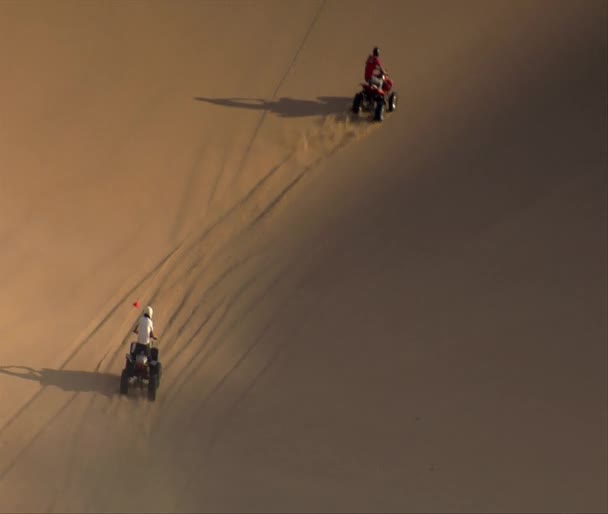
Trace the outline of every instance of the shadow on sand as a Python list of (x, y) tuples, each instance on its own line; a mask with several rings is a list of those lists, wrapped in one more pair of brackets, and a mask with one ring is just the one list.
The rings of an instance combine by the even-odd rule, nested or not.
[(7, 375), (18, 378), (39, 382), (41, 386), (54, 386), (69, 392), (93, 392), (110, 397), (118, 393), (119, 378), (114, 374), (82, 371), (59, 370), (44, 368), (37, 370), (23, 366), (0, 366), (0, 374)]
[(316, 98), (318, 100), (301, 100), (284, 97), (274, 100), (235, 98), (214, 98), (196, 97), (194, 100), (227, 107), (265, 111), (273, 113), (281, 117), (299, 117), (320, 116), (332, 114), (343, 114), (349, 112), (352, 101), (352, 98), (344, 97), (329, 97), (324, 96)]

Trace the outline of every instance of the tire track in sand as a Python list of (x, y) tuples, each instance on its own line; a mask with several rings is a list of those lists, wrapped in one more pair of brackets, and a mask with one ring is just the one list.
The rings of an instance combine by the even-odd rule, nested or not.
[[(326, 4), (327, 0), (323, 0), (317, 10), (292, 59), (283, 75), (279, 81), (272, 94), (271, 99), (275, 99), (289, 74), (295, 65), (304, 47), (315, 27)], [(230, 186), (233, 187), (237, 179), (239, 178), (248, 162), (252, 149), (257, 139), (262, 126), (268, 114), (268, 110), (265, 110), (261, 115), (255, 127), (236, 172), (232, 178)]]

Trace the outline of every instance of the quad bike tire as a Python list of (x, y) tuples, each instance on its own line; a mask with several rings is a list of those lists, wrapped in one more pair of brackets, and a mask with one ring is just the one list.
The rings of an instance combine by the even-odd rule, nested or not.
[(158, 387), (158, 376), (156, 373), (152, 373), (149, 378), (148, 385), (148, 400), (153, 402), (156, 398), (156, 394)]
[(397, 107), (397, 94), (396, 92), (392, 92), (389, 97), (388, 102), (388, 111), (391, 112), (395, 111)]
[(384, 120), (384, 116), (385, 106), (384, 100), (377, 100), (376, 105), (374, 113), (374, 121), (381, 122)]
[(362, 93), (357, 93), (354, 98), (353, 100), (352, 111), (354, 114), (360, 114), (362, 107), (363, 96)]
[(124, 395), (128, 394), (129, 384), (129, 374), (127, 369), (126, 368), (122, 371), (120, 379), (120, 394)]
[(160, 362), (156, 362), (158, 363), (154, 366), (155, 370), (153, 373), (157, 378), (157, 388), (160, 387), (161, 380), (162, 376), (162, 365)]

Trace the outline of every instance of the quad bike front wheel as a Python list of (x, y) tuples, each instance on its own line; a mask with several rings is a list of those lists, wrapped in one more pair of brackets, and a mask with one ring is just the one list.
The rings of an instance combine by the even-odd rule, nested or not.
[(376, 101), (376, 105), (374, 113), (374, 121), (382, 122), (384, 119), (385, 104), (383, 99)]
[(391, 112), (395, 111), (397, 107), (397, 94), (396, 92), (392, 92), (389, 97), (388, 102), (388, 111)]

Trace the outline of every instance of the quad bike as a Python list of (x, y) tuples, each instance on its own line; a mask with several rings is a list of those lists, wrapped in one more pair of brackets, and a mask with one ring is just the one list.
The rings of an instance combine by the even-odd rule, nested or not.
[(162, 366), (158, 359), (158, 347), (150, 347), (149, 349), (143, 345), (135, 342), (131, 343), (130, 352), (126, 354), (126, 358), (125, 367), (121, 373), (120, 384), (120, 393), (127, 396), (130, 386), (136, 386), (142, 390), (147, 383), (147, 393), (149, 401), (155, 401), (156, 397), (156, 393), (160, 383), (162, 372)]
[(392, 112), (396, 109), (397, 103), (397, 93), (392, 91), (393, 83), (391, 79), (386, 75), (382, 75), (381, 78), (383, 82), (382, 88), (375, 86), (365, 82), (361, 84), (362, 90), (356, 94), (353, 100), (352, 110), (354, 114), (359, 115), (361, 111), (370, 112), (374, 112), (373, 121), (383, 121), (385, 111)]

